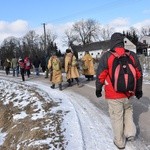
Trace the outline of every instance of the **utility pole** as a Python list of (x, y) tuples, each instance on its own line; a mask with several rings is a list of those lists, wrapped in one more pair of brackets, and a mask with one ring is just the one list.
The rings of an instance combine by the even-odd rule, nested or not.
[[(43, 23), (44, 33), (44, 50), (46, 53), (46, 47), (47, 49), (46, 44), (46, 30), (45, 25), (47, 24)], [(48, 52), (47, 53), (48, 55)]]

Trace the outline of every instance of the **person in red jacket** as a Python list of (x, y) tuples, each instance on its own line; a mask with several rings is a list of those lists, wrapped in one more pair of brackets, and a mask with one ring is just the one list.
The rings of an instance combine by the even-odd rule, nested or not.
[[(123, 34), (119, 33), (115, 33), (111, 36), (110, 45), (110, 50), (105, 52), (101, 57), (99, 61), (99, 65), (97, 69), (96, 78), (96, 93), (95, 93), (97, 97), (101, 97), (102, 95), (102, 88), (104, 84), (105, 98), (108, 103), (110, 117), (114, 135), (114, 144), (120, 149), (124, 149), (125, 147), (126, 141), (130, 141), (135, 139), (136, 133), (136, 127), (133, 121), (133, 109), (131, 104), (130, 97), (135, 95), (139, 100), (142, 96), (143, 92), (142, 91), (142, 82), (143, 78), (141, 66), (137, 56), (134, 52), (125, 49), (124, 46), (124, 38)], [(130, 53), (129, 58), (134, 62), (134, 66), (136, 71), (136, 81), (137, 79), (136, 86), (136, 90), (133, 92), (116, 92), (111, 82), (113, 61), (114, 61), (115, 57), (112, 53), (113, 52), (114, 52), (121, 56), (128, 52)]]
[(29, 57), (26, 57), (24, 60), (25, 66), (25, 70), (27, 74), (28, 78), (29, 78), (31, 73), (30, 72), (31, 67), (32, 65), (30, 60)]

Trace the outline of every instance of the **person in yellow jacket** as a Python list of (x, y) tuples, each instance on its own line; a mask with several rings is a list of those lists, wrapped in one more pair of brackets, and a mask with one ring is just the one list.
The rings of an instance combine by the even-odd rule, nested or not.
[(58, 57), (57, 57), (55, 52), (53, 52), (52, 55), (48, 61), (48, 66), (47, 66), (50, 71), (50, 80), (52, 83), (52, 84), (51, 88), (53, 89), (55, 88), (55, 84), (58, 84), (59, 86), (59, 90), (62, 90), (62, 80), (63, 82), (62, 77), (62, 70), (60, 61)]
[(91, 78), (92, 81), (95, 74), (94, 63), (94, 59), (93, 58), (88, 51), (86, 51), (84, 56), (83, 56), (81, 60), (82, 60), (83, 65), (82, 66), (82, 74), (85, 75), (85, 79), (86, 77), (89, 82)]
[(66, 49), (65, 60), (65, 69), (67, 81), (69, 83), (68, 86), (71, 86), (71, 83), (73, 79), (75, 79), (77, 83), (78, 87), (79, 85), (79, 78), (78, 80), (79, 76), (79, 73), (77, 67), (77, 62), (76, 58), (72, 52), (71, 49)]

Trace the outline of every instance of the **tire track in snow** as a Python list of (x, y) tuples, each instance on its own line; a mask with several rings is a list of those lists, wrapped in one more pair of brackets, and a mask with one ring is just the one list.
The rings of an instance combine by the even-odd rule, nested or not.
[(79, 120), (83, 136), (84, 140), (84, 149), (89, 150), (93, 149), (96, 150), (101, 150), (99, 149), (106, 150), (116, 150), (116, 148), (113, 144), (112, 139), (111, 127), (110, 126), (109, 118), (105, 116), (102, 112), (95, 107), (85, 98), (79, 95), (69, 92), (64, 92), (68, 95), (70, 95), (69, 98), (71, 102), (74, 106), (76, 110)]
[(73, 106), (76, 113), (76, 114), (78, 121), (81, 133), (83, 144), (83, 145), (82, 149), (85, 150), (86, 150), (86, 144), (84, 138), (84, 134), (82, 128), (82, 126), (79, 115), (77, 114), (79, 114), (74, 104), (70, 98), (70, 101)]

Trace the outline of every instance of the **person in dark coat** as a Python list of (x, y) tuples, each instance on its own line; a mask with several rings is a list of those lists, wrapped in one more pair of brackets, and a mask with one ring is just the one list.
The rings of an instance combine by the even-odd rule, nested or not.
[[(142, 80), (143, 78), (141, 66), (137, 56), (134, 52), (125, 49), (124, 46), (124, 36), (120, 33), (114, 33), (111, 37), (111, 46), (110, 51), (106, 51), (101, 57), (99, 61), (99, 64), (96, 75), (96, 96), (101, 98), (102, 94), (102, 88), (104, 84), (106, 86), (104, 87), (105, 93), (105, 99), (107, 100), (108, 104), (110, 117), (112, 125), (114, 136), (114, 144), (120, 149), (124, 149), (126, 144), (126, 141), (132, 141), (135, 139), (136, 133), (136, 127), (133, 120), (133, 110), (132, 105), (130, 99), (130, 97), (135, 95), (139, 100), (141, 98), (143, 94), (142, 89)], [(132, 61), (133, 61), (136, 72), (136, 78), (137, 82), (135, 91), (121, 92), (116, 92), (114, 88), (111, 81), (113, 75), (112, 74), (113, 60), (114, 62), (115, 57), (113, 53), (117, 54), (119, 58), (120, 57), (126, 55), (127, 53), (131, 54), (129, 56)]]
[(46, 57), (44, 55), (41, 60), (41, 64), (42, 72), (45, 72), (46, 70)]
[(48, 66), (48, 62), (49, 62), (50, 57), (47, 53), (46, 58), (46, 65), (45, 78), (48, 78), (49, 70), (47, 66)]
[(37, 76), (39, 76), (39, 69), (41, 62), (37, 55), (36, 54), (35, 61), (34, 59), (33, 63), (35, 70)]

